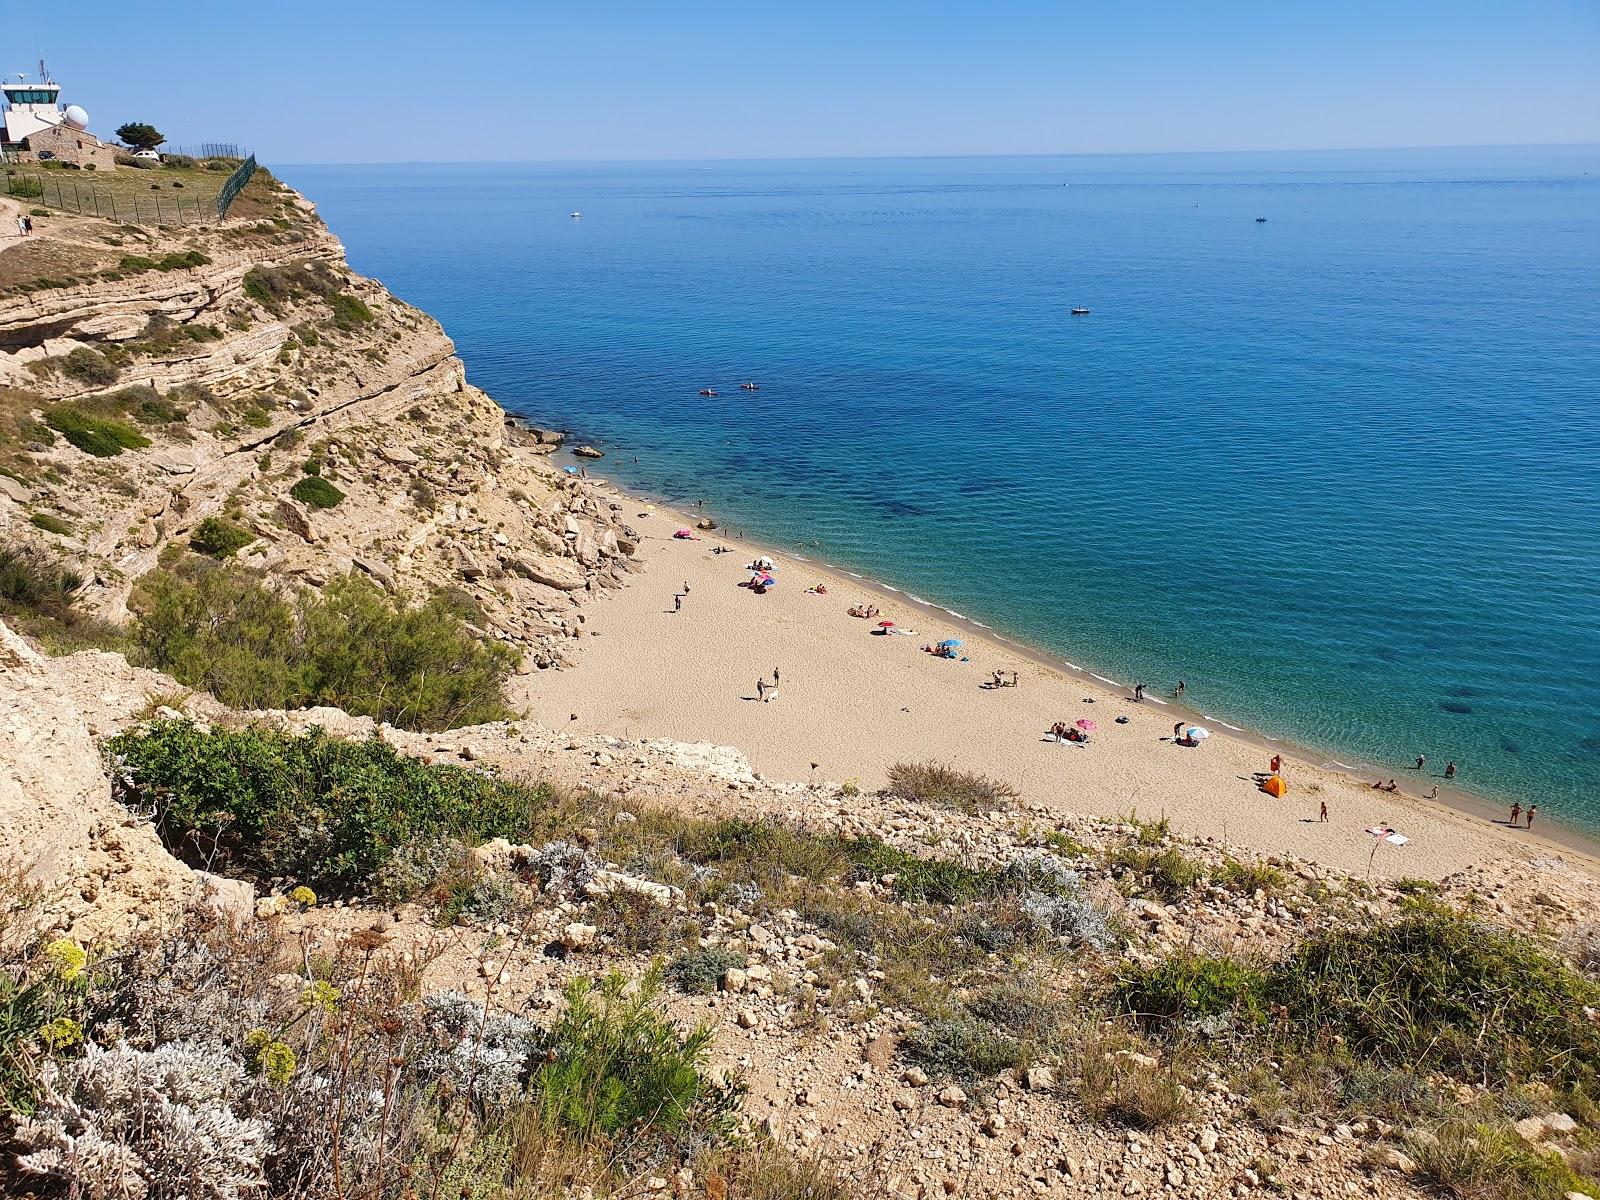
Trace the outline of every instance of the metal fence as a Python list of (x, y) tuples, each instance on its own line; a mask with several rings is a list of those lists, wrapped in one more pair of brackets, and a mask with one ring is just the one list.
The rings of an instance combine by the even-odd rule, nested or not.
[(78, 214), (90, 215), (129, 224), (193, 225), (214, 223), (224, 219), (230, 206), (252, 177), (258, 165), (253, 155), (229, 175), (215, 199), (207, 196), (186, 196), (171, 192), (120, 194), (96, 186), (91, 177), (82, 172), (6, 172), (3, 176), (5, 193), (15, 199)]
[(218, 221), (224, 219), (229, 208), (238, 195), (250, 181), (257, 167), (256, 159), (253, 154), (234, 171), (225, 182), (217, 198), (216, 209)]
[(234, 143), (208, 142), (177, 145), (164, 143), (159, 148), (160, 153), (164, 155), (177, 154), (201, 159), (210, 158), (244, 158), (254, 153)]

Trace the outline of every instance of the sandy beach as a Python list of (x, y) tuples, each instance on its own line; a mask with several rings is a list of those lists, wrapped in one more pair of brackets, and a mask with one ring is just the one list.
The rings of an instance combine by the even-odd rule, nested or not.
[[(736, 746), (769, 778), (851, 781), (864, 789), (880, 788), (895, 762), (936, 760), (1004, 780), (1028, 799), (1067, 812), (1167, 817), (1178, 831), (1268, 853), (1286, 852), (1358, 874), (1437, 878), (1496, 857), (1555, 855), (1600, 871), (1600, 858), (1582, 836), (1554, 827), (1511, 831), (1501, 813), (1457, 796), (1451, 804), (1373, 790), (1372, 782), (1242, 731), (1232, 732), (1170, 701), (1171, 681), (1153, 682), (1143, 704), (1129, 690), (1061, 664), (884, 586), (715, 530), (681, 541), (671, 535), (695, 518), (616, 492), (642, 536), (640, 571), (627, 586), (588, 608), (578, 667), (521, 678), (519, 699), (540, 722), (577, 732), (659, 737)], [(745, 566), (762, 553), (773, 558), (778, 585), (762, 596), (738, 585), (751, 577)], [(1084, 718), (1096, 725), (1087, 745), (1055, 742), (1049, 728)], [(1274, 753), (1281, 754), (1289, 793), (1277, 800), (1258, 787)], [(1429, 764), (1428, 771), (1393, 770), (1403, 790), (1425, 794), (1441, 764)], [(1174, 723), (1203, 722), (1213, 735), (1195, 748), (1173, 743)], [(949, 637), (961, 638), (964, 662), (937, 658), (921, 648)], [(1384, 823), (1410, 840), (1403, 846), (1377, 842), (1365, 829)], [(994, 671), (1018, 672), (1018, 687), (984, 688)], [(876, 604), (882, 615), (867, 621), (846, 614), (857, 603)], [(760, 700), (757, 680), (770, 684), (779, 675), (777, 697)], [(878, 620), (896, 621), (897, 634), (877, 633)], [(681, 610), (673, 600), (688, 585)]]

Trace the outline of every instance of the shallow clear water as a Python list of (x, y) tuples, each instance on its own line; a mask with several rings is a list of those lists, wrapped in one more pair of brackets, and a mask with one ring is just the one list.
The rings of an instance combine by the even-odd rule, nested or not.
[(751, 534), (857, 568), (1125, 681), (1188, 682), (1190, 699), (1205, 713), (1395, 772), (1419, 753), (1460, 764), (1462, 784), (1490, 795), (1535, 799), (1549, 816), (1600, 829), (1600, 147), (1321, 154), (544, 166), (303, 167), (285, 169), (348, 244), (352, 264), (442, 320), (475, 381), (511, 411), (577, 432), (610, 452), (600, 471), (661, 495), (694, 499)]

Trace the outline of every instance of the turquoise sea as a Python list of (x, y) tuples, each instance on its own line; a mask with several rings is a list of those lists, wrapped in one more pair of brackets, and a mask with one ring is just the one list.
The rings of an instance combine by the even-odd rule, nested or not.
[(1279, 154), (569, 165), (290, 167), (281, 174), (316, 199), (358, 268), (442, 320), (479, 386), (534, 422), (568, 428), (609, 451), (598, 472), (664, 498), (700, 499), (726, 523), (890, 582), (1124, 682), (1186, 683), (1202, 712), (1395, 775), (1421, 752), (1434, 770), (1455, 759), (1463, 786), (1489, 796), (1537, 801), (1549, 817), (1600, 830), (1600, 146)]

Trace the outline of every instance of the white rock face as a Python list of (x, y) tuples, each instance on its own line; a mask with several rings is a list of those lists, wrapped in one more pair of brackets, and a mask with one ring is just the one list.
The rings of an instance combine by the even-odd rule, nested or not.
[(119, 935), (149, 923), (169, 920), (196, 891), (195, 873), (167, 853), (148, 826), (111, 799), (110, 785), (82, 714), (57, 681), (48, 661), (0, 622), (0, 863), (17, 865), (46, 889), (45, 915), (49, 924), (81, 940)]

